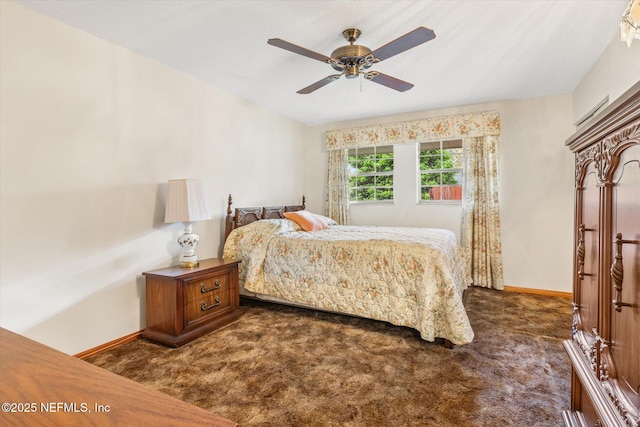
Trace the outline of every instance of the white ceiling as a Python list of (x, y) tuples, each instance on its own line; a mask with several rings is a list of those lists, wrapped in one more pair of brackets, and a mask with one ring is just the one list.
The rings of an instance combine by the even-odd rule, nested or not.
[[(501, 100), (571, 93), (619, 31), (619, 21), (629, 0), (528, 0), (312, 1), (143, 0), (139, 1), (73, 0), (16, 0), (21, 4), (104, 39), (194, 76), (212, 85), (308, 125)], [(401, 93), (369, 81), (340, 79), (308, 95), (299, 95), (296, 91), (335, 72), (329, 65), (267, 44), (268, 38), (280, 38), (328, 56), (335, 48), (347, 44), (341, 34), (344, 29), (355, 27), (363, 32), (357, 43), (375, 49), (420, 26), (434, 29), (437, 38), (375, 65), (372, 69), (415, 84), (414, 89)]]

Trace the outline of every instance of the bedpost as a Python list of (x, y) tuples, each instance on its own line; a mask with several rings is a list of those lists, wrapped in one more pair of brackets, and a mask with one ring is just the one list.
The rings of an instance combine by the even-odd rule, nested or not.
[(228, 199), (227, 205), (228, 203), (227, 210), (227, 215), (225, 221), (225, 231), (223, 245), (231, 231), (233, 230), (233, 218), (231, 206), (232, 204), (232, 197), (230, 193)]
[(306, 209), (305, 204), (306, 199), (304, 195), (302, 197), (302, 209), (304, 210)]
[(231, 215), (232, 211), (231, 208), (232, 202), (232, 198), (231, 194), (229, 194), (228, 199), (227, 205), (228, 203), (227, 211), (227, 215)]

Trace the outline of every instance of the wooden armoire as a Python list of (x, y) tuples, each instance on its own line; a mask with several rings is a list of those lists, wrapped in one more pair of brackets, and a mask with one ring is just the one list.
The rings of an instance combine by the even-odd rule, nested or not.
[(565, 142), (575, 155), (575, 199), (573, 305), (572, 339), (564, 342), (572, 367), (571, 410), (562, 414), (566, 426), (640, 426), (640, 81), (627, 92), (584, 125)]

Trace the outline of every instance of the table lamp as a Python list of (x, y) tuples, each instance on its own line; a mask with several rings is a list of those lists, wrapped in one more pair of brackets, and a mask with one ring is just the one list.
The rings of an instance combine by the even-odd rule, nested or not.
[(192, 232), (193, 222), (203, 220), (211, 219), (211, 216), (208, 204), (201, 187), (199, 180), (193, 179), (180, 179), (176, 180), (169, 180), (165, 213), (165, 223), (183, 222), (185, 226), (184, 234), (177, 239), (182, 248), (182, 253), (179, 260), (180, 267), (191, 268), (198, 266), (199, 262), (195, 252), (196, 247), (199, 241), (199, 236)]

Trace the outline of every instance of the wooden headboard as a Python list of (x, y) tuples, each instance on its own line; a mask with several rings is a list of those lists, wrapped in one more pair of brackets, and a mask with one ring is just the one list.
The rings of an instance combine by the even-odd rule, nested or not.
[(301, 205), (289, 206), (247, 207), (249, 208), (236, 208), (232, 211), (232, 197), (229, 193), (226, 221), (225, 222), (225, 227), (224, 242), (233, 230), (240, 227), (262, 219), (279, 219), (284, 218), (284, 212), (291, 212), (305, 209), (305, 197), (303, 194)]

